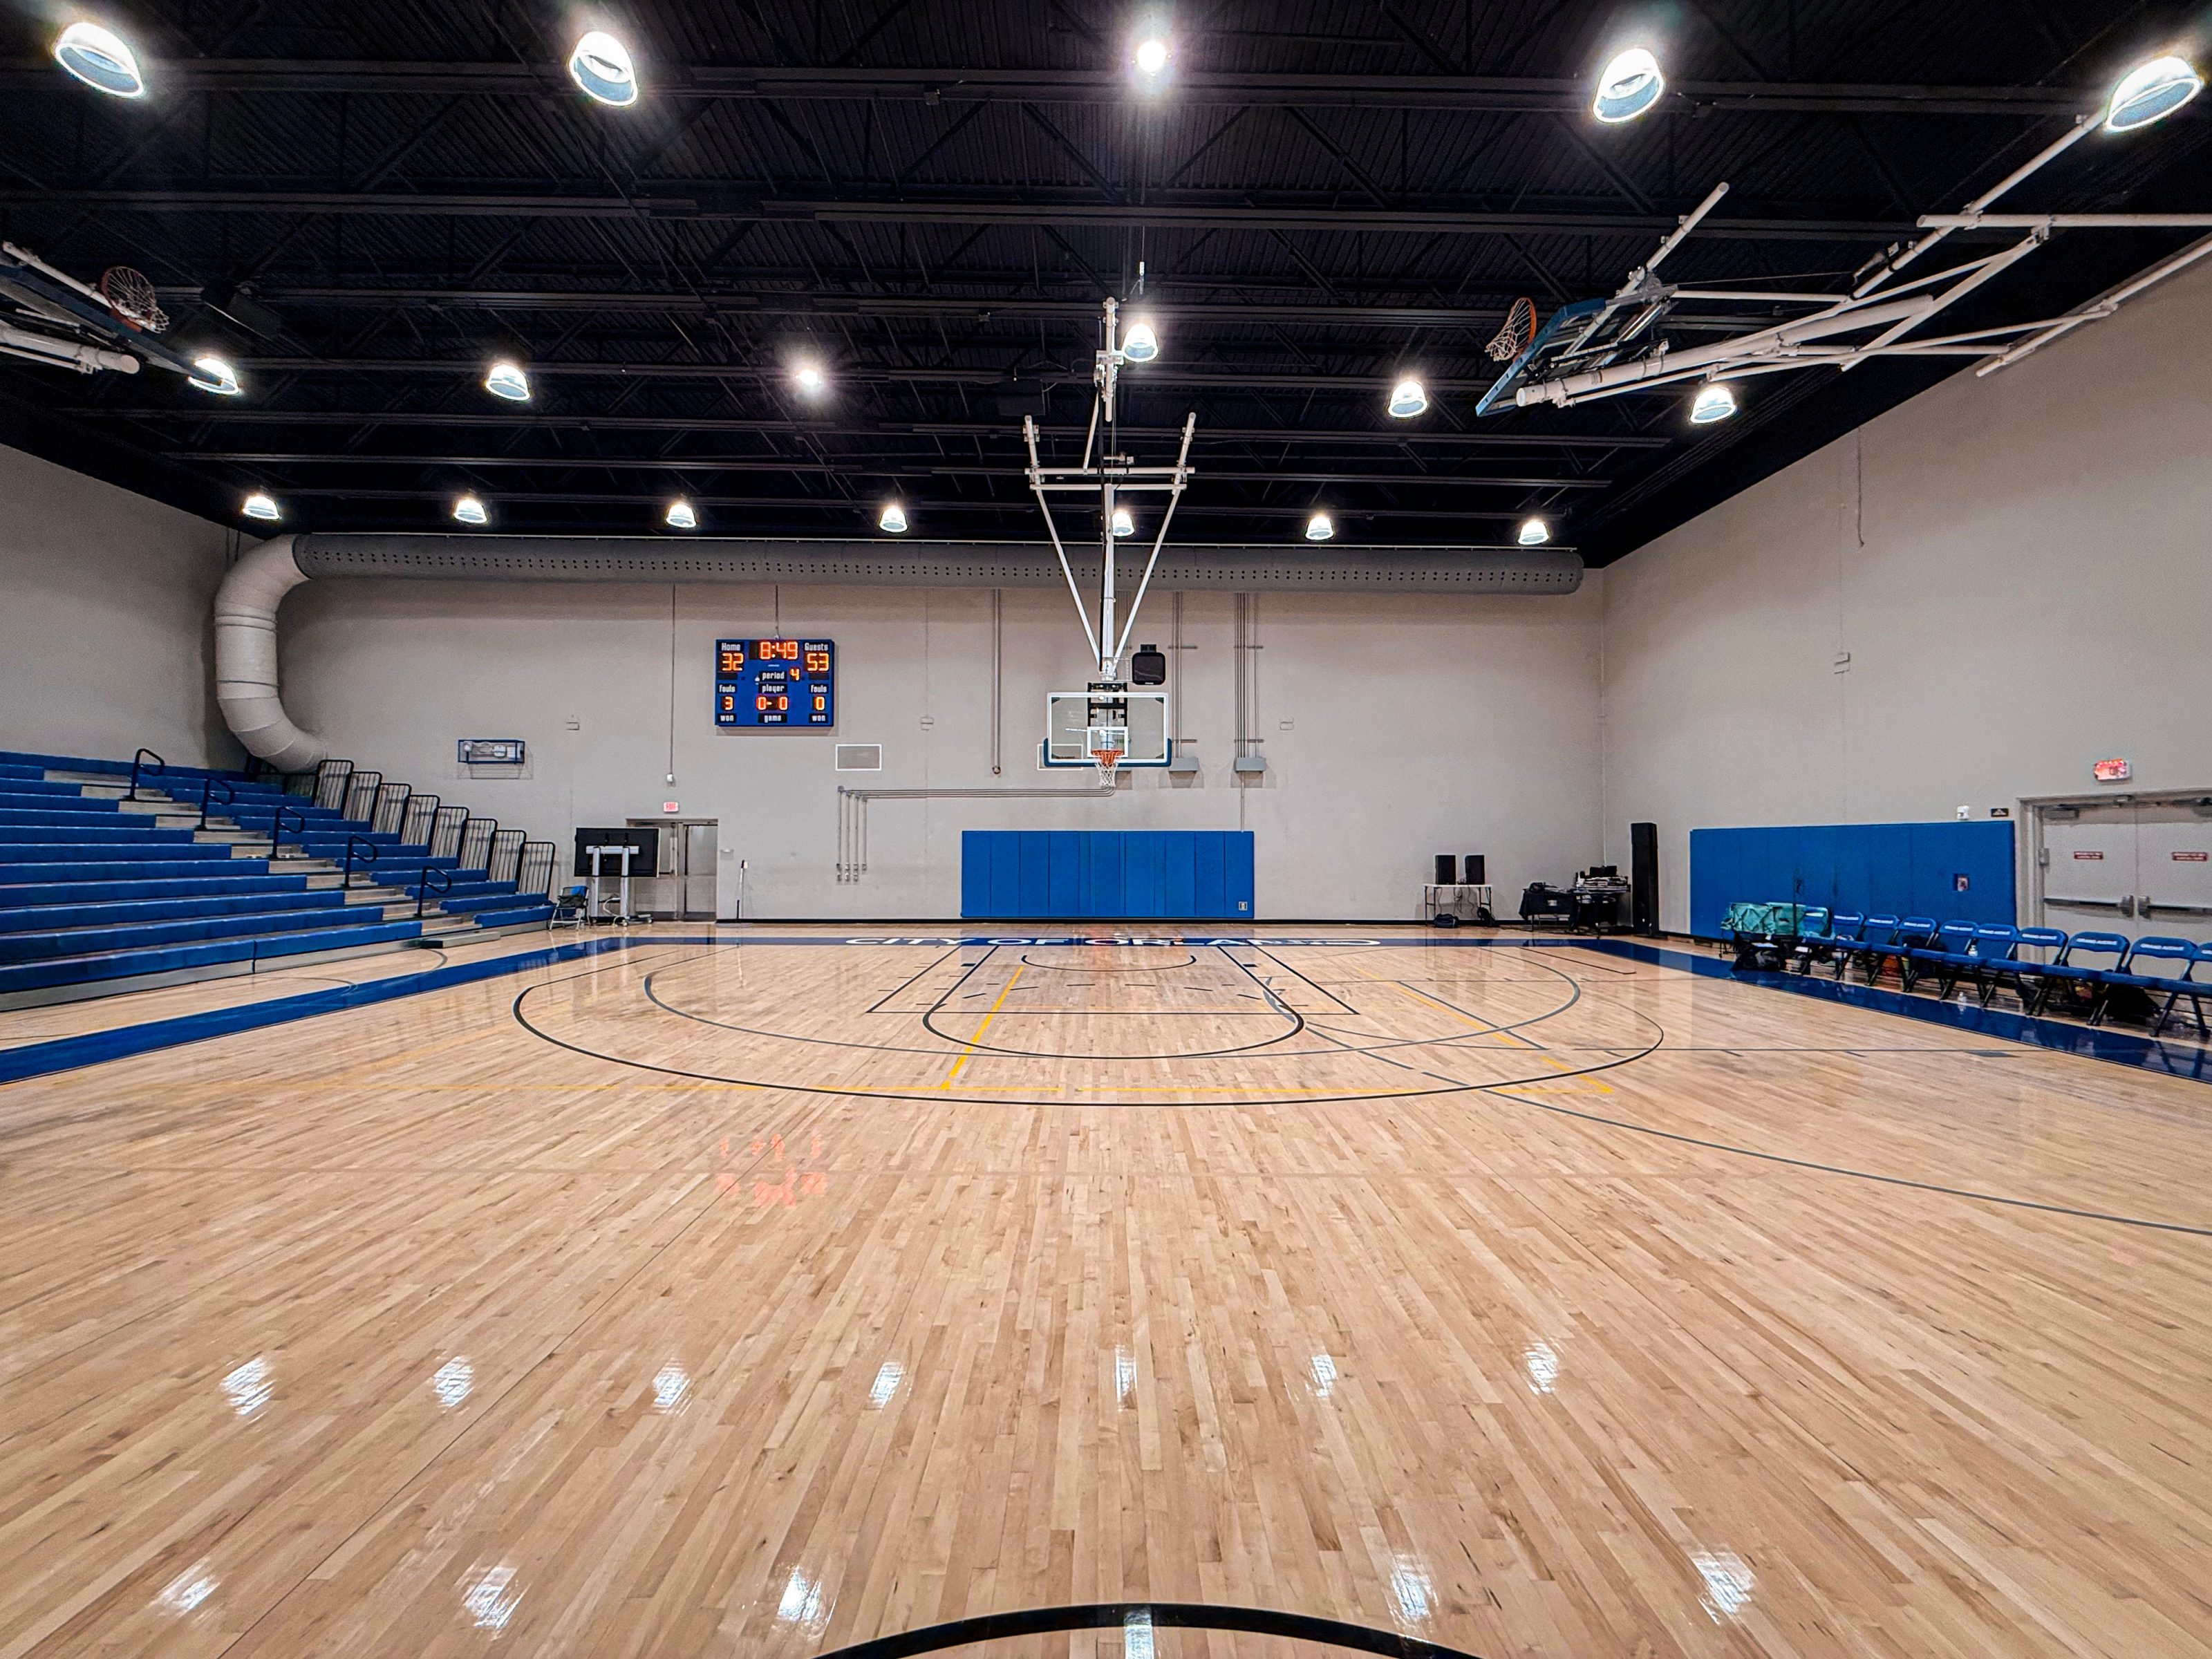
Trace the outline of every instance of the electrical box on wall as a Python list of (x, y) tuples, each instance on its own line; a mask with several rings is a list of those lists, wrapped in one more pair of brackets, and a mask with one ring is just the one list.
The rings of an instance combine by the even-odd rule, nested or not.
[(458, 740), (457, 757), (459, 763), (465, 765), (521, 765), (526, 760), (526, 743), (520, 739), (495, 739), (468, 738)]

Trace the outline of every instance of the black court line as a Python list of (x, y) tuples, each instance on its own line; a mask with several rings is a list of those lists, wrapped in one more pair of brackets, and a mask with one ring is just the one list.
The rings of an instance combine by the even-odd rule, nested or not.
[(1336, 1005), (1344, 1012), (1362, 1018), (1360, 1011), (1279, 957), (1255, 942), (1252, 947), (1256, 954), (1265, 957)]
[(1354, 1652), (1391, 1656), (1395, 1659), (1478, 1659), (1470, 1653), (1407, 1634), (1285, 1610), (1204, 1603), (1097, 1603), (1031, 1608), (980, 1615), (872, 1638), (819, 1654), (817, 1659), (908, 1659), (947, 1650), (1053, 1633), (1144, 1626), (1255, 1634)]
[(902, 994), (915, 984), (955, 956), (962, 947), (957, 945), (946, 951), (897, 987), (886, 993), (865, 1012), (872, 1015), (883, 1010), (884, 1005)]
[(1492, 1094), (1521, 1105), (1605, 1127), (1719, 1152), (1807, 1170), (2002, 1206), (2193, 1237), (2212, 1237), (2212, 1227), (2160, 1221), (1984, 1192), (1796, 1158), (1726, 1142), (1721, 1142), (1523, 1097), (1510, 1091), (1510, 1087), (1491, 1090)]
[[(1607, 1050), (1617, 1056), (1601, 1064), (1518, 1078), (1453, 1084), (1448, 1087), (1390, 1091), (1362, 1090), (1330, 1094), (1259, 1092), (1249, 1097), (1204, 1101), (1153, 1099), (1130, 1102), (963, 1094), (921, 1085), (872, 1089), (704, 1073), (602, 1052), (562, 1039), (532, 1023), (523, 1008), (535, 988), (525, 988), (511, 1002), (510, 1015), (524, 1030), (553, 1046), (605, 1062), (658, 1074), (781, 1092), (807, 1093), (838, 1097), (998, 1105), (1112, 1109), (1125, 1107), (1188, 1109), (1324, 1104), (1424, 1098), (1565, 1082), (1635, 1063), (1657, 1049), (1664, 1042), (1664, 1030), (1639, 1010), (1626, 1011), (1659, 1034), (1647, 1047), (1634, 1051)], [(1449, 1046), (1462, 1039), (1418, 1039), (1374, 1047)], [(669, 1012), (704, 1024), (744, 1031), (746, 1028), (729, 1026), (659, 1004)], [(811, 1041), (833, 1047), (872, 1048), (877, 1045), (849, 1044), (823, 1039), (783, 1039)], [(943, 1051), (890, 1049), (886, 1052), (921, 1052), (943, 1060), (956, 1057)], [(1075, 1055), (1064, 1058), (1097, 1061), (1101, 1055)], [(1323, 1051), (1292, 1051), (1306, 1057)], [(1173, 1055), (1161, 1058), (1177, 1060), (1195, 1056)], [(776, 1038), (777, 1033), (746, 1032)], [(1040, 1057), (1016, 1053), (1015, 1058)]]
[(1125, 973), (1128, 974), (1164, 972), (1196, 966), (1197, 957), (1188, 954), (1181, 963), (1148, 963), (1125, 967), (1114, 964), (1086, 961), (1079, 963), (1042, 963), (1024, 954), (1018, 959), (1027, 965), (1058, 973), (1086, 972), (1106, 974)]

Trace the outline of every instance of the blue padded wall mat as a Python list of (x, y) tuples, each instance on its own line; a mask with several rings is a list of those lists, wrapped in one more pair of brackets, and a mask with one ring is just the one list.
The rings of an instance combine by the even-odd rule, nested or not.
[(1252, 831), (966, 830), (963, 832), (961, 915), (966, 919), (1077, 920), (1252, 919), (1255, 914), (1255, 838)]
[(2015, 922), (2017, 904), (2014, 825), (2010, 820), (1704, 829), (1691, 831), (1690, 932), (1698, 937), (1719, 939), (1727, 908), (1737, 901), (1788, 902), (1823, 908), (1996, 923)]

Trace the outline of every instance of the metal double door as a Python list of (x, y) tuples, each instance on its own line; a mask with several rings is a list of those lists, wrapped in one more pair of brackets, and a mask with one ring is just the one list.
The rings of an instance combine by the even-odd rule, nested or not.
[(715, 820), (631, 818), (629, 827), (656, 830), (659, 837), (656, 864), (659, 874), (652, 880), (639, 883), (638, 906), (657, 915), (681, 921), (714, 921), (718, 912), (719, 823)]
[(2042, 807), (2041, 922), (2067, 931), (2113, 931), (2136, 937), (2160, 935), (2212, 943), (2212, 810), (2199, 799), (2071, 802)]

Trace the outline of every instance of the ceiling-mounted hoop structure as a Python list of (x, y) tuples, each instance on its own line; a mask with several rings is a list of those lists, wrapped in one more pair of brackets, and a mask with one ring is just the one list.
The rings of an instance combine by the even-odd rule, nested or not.
[[(1102, 305), (1102, 345), (1094, 356), (1094, 399), (1081, 465), (1074, 468), (1046, 466), (1041, 459), (1035, 417), (1024, 416), (1023, 438), (1028, 457), (1026, 476), (1042, 512), (1051, 543), (1097, 668), (1099, 681), (1119, 683), (1119, 668), (1183, 492), (1194, 471), (1188, 461), (1195, 428), (1195, 412), (1187, 414), (1176, 462), (1169, 466), (1139, 466), (1118, 447), (1118, 375), (1131, 357), (1119, 335), (1119, 302), (1109, 296)], [(1124, 615), (1119, 614), (1113, 526), (1120, 495), (1164, 492), (1168, 500), (1138, 587)], [(1099, 499), (1100, 584), (1096, 622), (1084, 599), (1054, 520), (1050, 498), (1054, 494), (1095, 492)]]
[[(2124, 302), (2212, 253), (2212, 234), (2203, 236), (2118, 285), (2063, 314), (1933, 337), (1917, 335), (1929, 320), (2038, 250), (2057, 231), (2075, 229), (2212, 229), (2212, 213), (1999, 214), (1990, 211), (1998, 200), (2090, 135), (2112, 125), (2107, 109), (2079, 114), (2069, 131), (1955, 214), (1921, 216), (1916, 239), (1891, 246), (1858, 270), (1844, 292), (1771, 292), (1680, 287), (1659, 282), (1656, 269), (1718, 204), (1729, 185), (1719, 183), (1611, 297), (1562, 307), (1510, 363), (1477, 404), (1478, 415), (1540, 404), (1563, 408), (1678, 382), (1719, 383), (1818, 366), (1847, 371), (1877, 357), (1973, 357), (1982, 377), (2017, 362), (2081, 325), (2110, 316)], [(1676, 301), (1808, 307), (1791, 319), (1687, 349), (1670, 349), (1663, 321)], [(2019, 233), (2006, 246), (1923, 276), (1904, 279), (1906, 268), (1961, 230)]]

